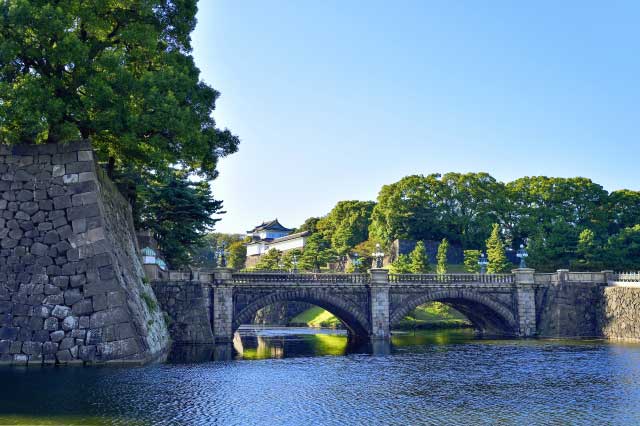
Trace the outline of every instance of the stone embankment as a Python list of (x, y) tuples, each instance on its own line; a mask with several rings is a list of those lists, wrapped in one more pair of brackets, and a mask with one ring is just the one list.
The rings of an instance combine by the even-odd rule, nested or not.
[(640, 286), (626, 286), (610, 286), (603, 289), (600, 296), (598, 329), (603, 337), (614, 340), (640, 341)]
[(61, 363), (86, 363), (116, 361), (147, 362), (164, 353), (168, 344), (168, 332), (153, 291), (145, 281), (143, 268), (140, 262), (129, 205), (97, 165), (89, 142), (80, 142), (63, 145), (0, 146), (0, 363), (20, 364)]

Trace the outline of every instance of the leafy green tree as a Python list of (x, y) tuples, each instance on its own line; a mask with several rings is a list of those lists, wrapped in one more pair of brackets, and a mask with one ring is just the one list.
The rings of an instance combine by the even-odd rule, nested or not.
[(466, 271), (472, 273), (476, 273), (480, 272), (480, 265), (478, 265), (478, 260), (481, 255), (481, 250), (464, 250), (463, 254), (464, 256), (464, 266)]
[(489, 263), (487, 269), (487, 273), (500, 273), (509, 271), (514, 266), (507, 260), (505, 251), (504, 244), (500, 235), (500, 226), (494, 223), (491, 234), (486, 243), (487, 249), (487, 255)]
[(584, 229), (589, 228), (597, 235), (606, 234), (608, 223), (606, 207), (608, 203), (608, 193), (599, 185), (586, 178), (553, 178), (542, 176), (521, 178), (507, 184), (507, 190), (512, 211), (512, 215), (515, 220), (511, 228), (514, 247), (518, 241), (522, 241), (537, 234), (541, 228), (546, 236), (556, 232), (554, 244), (560, 242), (559, 232), (569, 231), (572, 227), (571, 235), (572, 253), (575, 253), (575, 247), (579, 233)]
[(442, 209), (438, 201), (441, 195), (443, 186), (439, 174), (432, 174), (427, 176), (419, 175), (408, 176), (393, 184), (383, 186), (377, 198), (377, 203), (372, 212), (371, 223), (369, 230), (371, 238), (387, 245), (396, 238), (420, 240), (432, 239), (442, 235), (442, 223), (439, 219), (442, 215)]
[(440, 240), (445, 237), (450, 241), (470, 247), (481, 247), (490, 232), (492, 223), (496, 222), (503, 213), (506, 195), (505, 186), (486, 173), (471, 173), (465, 174), (449, 173), (442, 176), (438, 174), (408, 176), (393, 184), (383, 186), (378, 196), (378, 201), (372, 213), (372, 220), (370, 228), (371, 238), (388, 243), (397, 238), (419, 240)]
[[(187, 175), (196, 175), (205, 179), (215, 179), (218, 159), (236, 151), (239, 140), (227, 130), (218, 129), (212, 115), (219, 92), (201, 81), (191, 53), (190, 35), (196, 24), (196, 1), (135, 0), (105, 1), (4, 0), (0, 4), (0, 142), (9, 144), (64, 143), (82, 138), (90, 139), (99, 159), (107, 164), (108, 171), (133, 205), (135, 223), (149, 225), (147, 217), (163, 218), (165, 223), (152, 225), (159, 230), (162, 248), (176, 266), (187, 261), (191, 251), (201, 243), (200, 231), (214, 223), (205, 217), (202, 226), (189, 217), (182, 223), (177, 216), (152, 209), (161, 206), (158, 195), (171, 195), (167, 182), (185, 180)], [(206, 191), (209, 200), (192, 204), (186, 208), (192, 216), (207, 216), (220, 210), (220, 204)], [(201, 198), (206, 190), (184, 182), (179, 192), (193, 191), (187, 198)], [(198, 205), (205, 209), (196, 213)]]
[(548, 272), (563, 268), (569, 268), (576, 258), (577, 248), (579, 236), (579, 228), (565, 222), (560, 221), (550, 225), (542, 227), (535, 233), (533, 238), (528, 239), (529, 243), (528, 246), (529, 256), (527, 262), (531, 267), (539, 271)]
[(262, 255), (260, 259), (255, 266), (254, 269), (260, 271), (267, 271), (271, 270), (273, 271), (280, 270), (281, 266), (282, 252), (274, 248), (272, 248)]
[(572, 269), (579, 270), (595, 270), (603, 268), (603, 251), (601, 246), (596, 241), (595, 233), (589, 229), (585, 229), (580, 233), (577, 246), (577, 253), (579, 257), (572, 265)]
[(610, 237), (606, 245), (604, 255), (604, 263), (606, 268), (622, 271), (631, 271), (640, 270), (640, 225), (636, 225), (622, 229), (620, 232)]
[(295, 233), (307, 231), (311, 233), (313, 233), (317, 232), (317, 225), (320, 220), (320, 218), (316, 217), (311, 217), (306, 219), (304, 223), (299, 227), (292, 232), (296, 232)]
[(415, 247), (409, 256), (411, 265), (411, 272), (417, 274), (430, 272), (430, 267), (428, 255), (423, 241), (418, 241)]
[(375, 204), (374, 202), (366, 201), (339, 201), (327, 216), (320, 219), (317, 224), (317, 228), (331, 244), (331, 245), (338, 255), (345, 255), (358, 244), (368, 239), (368, 230), (370, 223), (371, 213)]
[(412, 265), (411, 260), (409, 256), (405, 254), (400, 254), (396, 260), (391, 263), (391, 272), (399, 274), (403, 274), (412, 273)]
[(612, 235), (616, 234), (625, 228), (632, 227), (640, 223), (640, 191), (620, 190), (610, 193), (607, 206), (607, 212), (609, 227), (609, 234)]
[(246, 246), (244, 242), (240, 241), (236, 241), (231, 243), (228, 247), (228, 266), (233, 269), (238, 270), (244, 269), (246, 260)]
[(286, 270), (294, 270), (294, 258), (298, 263), (301, 258), (303, 252), (299, 249), (293, 249), (285, 252), (282, 256), (281, 262)]
[(319, 272), (321, 268), (325, 266), (330, 262), (335, 259), (335, 254), (332, 250), (329, 243), (318, 232), (310, 236), (306, 241), (303, 253), (300, 259), (300, 269), (305, 270)]
[(192, 250), (187, 248), (202, 245), (206, 231), (210, 230), (219, 219), (215, 219), (211, 216), (221, 210), (221, 202), (212, 199), (209, 186), (206, 182), (192, 182), (184, 176), (169, 174), (159, 179), (154, 186), (142, 187), (145, 203), (140, 206), (143, 226), (153, 231), (157, 239), (159, 247), (164, 254), (168, 263), (173, 267), (181, 267), (192, 262)]
[(438, 247), (436, 258), (437, 262), (436, 270), (438, 274), (446, 274), (447, 270), (447, 255), (449, 247), (449, 243), (446, 238), (441, 241)]
[[(246, 248), (243, 241), (244, 236), (240, 234), (208, 233), (202, 239), (199, 245), (192, 249), (192, 253), (190, 263), (198, 267), (213, 268), (218, 267), (217, 250), (223, 243), (228, 253), (227, 262), (228, 266), (238, 270), (244, 268), (244, 258), (246, 254)], [(239, 250), (237, 260), (234, 258), (236, 250)], [(242, 266), (237, 267), (241, 259)]]
[(140, 168), (165, 171), (172, 165), (178, 164), (188, 171), (215, 178), (217, 158), (236, 151), (239, 140), (229, 132), (218, 130), (212, 115), (219, 93), (201, 81), (192, 56), (190, 35), (196, 24), (196, 1), (133, 0), (103, 1), (6, 0), (0, 3), (0, 139), (5, 143), (63, 142), (90, 137), (100, 158), (119, 164), (136, 164)]

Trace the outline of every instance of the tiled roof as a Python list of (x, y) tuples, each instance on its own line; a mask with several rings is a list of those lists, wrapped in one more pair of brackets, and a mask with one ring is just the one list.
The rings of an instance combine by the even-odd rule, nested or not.
[(292, 231), (292, 229), (286, 228), (278, 222), (277, 218), (271, 221), (265, 222), (264, 222), (253, 229), (249, 231), (246, 232), (248, 233), (253, 233), (265, 230), (286, 231)]

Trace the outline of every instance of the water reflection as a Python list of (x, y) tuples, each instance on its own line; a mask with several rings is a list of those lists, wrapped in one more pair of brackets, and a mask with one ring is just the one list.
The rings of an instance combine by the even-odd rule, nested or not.
[[(591, 341), (545, 340), (479, 340), (471, 333), (458, 330), (395, 334), (390, 345), (378, 343), (353, 350), (345, 335), (307, 330), (249, 330), (239, 336), (236, 350), (231, 345), (175, 347), (170, 358), (172, 363), (134, 367), (60, 368), (48, 367), (0, 368), (0, 424), (212, 425), (277, 424), (287, 425), (314, 424), (329, 425), (362, 424), (372, 425), (445, 424), (465, 425), (476, 424), (578, 425), (599, 424), (617, 425), (640, 424), (640, 346)], [(259, 361), (205, 362), (257, 358)], [(263, 359), (281, 356), (288, 359)]]
[(350, 354), (370, 354), (376, 356), (390, 355), (394, 350), (410, 346), (461, 344), (477, 340), (476, 334), (470, 329), (422, 330), (411, 332), (398, 331), (393, 333), (391, 341), (379, 340), (368, 342), (351, 341), (344, 330), (292, 327), (266, 327), (244, 326), (236, 333), (232, 344), (203, 345), (174, 345), (168, 358), (168, 363), (196, 363), (214, 361), (275, 359), (318, 356), (342, 356)]
[(260, 359), (273, 359), (314, 356), (337, 356), (352, 353), (363, 353), (368, 350), (365, 346), (350, 341), (344, 330), (287, 327), (264, 328), (249, 326), (245, 326), (240, 328), (234, 339), (235, 359), (253, 360)]

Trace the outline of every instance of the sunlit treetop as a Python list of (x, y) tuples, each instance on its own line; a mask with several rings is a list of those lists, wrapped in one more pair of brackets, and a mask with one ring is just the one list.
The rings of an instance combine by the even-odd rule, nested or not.
[(199, 79), (199, 72), (191, 55), (190, 34), (196, 25), (196, 0), (83, 0), (48, 1), (42, 0), (6, 0), (0, 2), (0, 141), (4, 143), (62, 143), (80, 138), (91, 138), (100, 158), (141, 170), (162, 170), (175, 165), (210, 178), (215, 178), (217, 159), (236, 151), (239, 140), (227, 130), (218, 129), (212, 115), (219, 93)]

